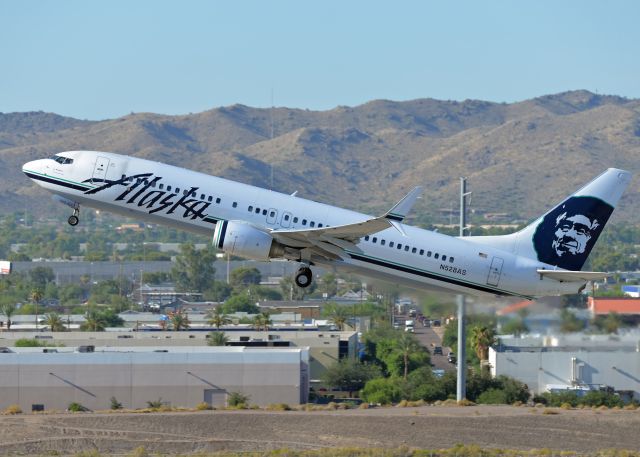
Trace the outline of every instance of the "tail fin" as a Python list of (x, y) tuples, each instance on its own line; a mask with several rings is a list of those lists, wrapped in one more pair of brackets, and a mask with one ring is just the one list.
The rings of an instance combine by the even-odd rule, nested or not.
[(477, 237), (477, 241), (508, 249), (518, 255), (534, 259), (563, 269), (575, 271), (581, 270), (598, 238), (621, 196), (631, 180), (631, 174), (623, 170), (610, 168), (541, 217), (517, 233), (500, 237)]

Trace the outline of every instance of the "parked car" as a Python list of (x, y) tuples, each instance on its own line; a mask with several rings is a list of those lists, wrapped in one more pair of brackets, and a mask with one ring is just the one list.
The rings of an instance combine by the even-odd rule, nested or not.
[(435, 346), (433, 350), (433, 355), (443, 355), (443, 351), (441, 346)]
[(447, 359), (449, 363), (454, 364), (455, 364), (457, 359), (456, 358), (455, 353), (451, 352), (449, 352), (448, 357)]

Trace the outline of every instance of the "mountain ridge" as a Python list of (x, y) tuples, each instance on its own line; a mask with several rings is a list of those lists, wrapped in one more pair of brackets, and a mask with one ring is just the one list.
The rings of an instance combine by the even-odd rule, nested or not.
[[(640, 100), (577, 90), (508, 104), (476, 100), (442, 101), (428, 98), (406, 101), (374, 100), (355, 107), (340, 106), (326, 112), (284, 108), (254, 108), (239, 104), (178, 116), (138, 113), (101, 121), (85, 121), (48, 113), (0, 113), (0, 150), (5, 166), (0, 169), (0, 210), (30, 207), (45, 213), (64, 209), (50, 206), (47, 195), (19, 172), (22, 163), (66, 150), (80, 149), (103, 150), (161, 161), (288, 193), (295, 191), (302, 197), (368, 212), (383, 212), (417, 184), (425, 186), (425, 195), (416, 205), (413, 216), (422, 222), (437, 221), (446, 208), (457, 208), (458, 176), (468, 176), (473, 209), (479, 212), (508, 213), (510, 219), (536, 217), (608, 167), (625, 168), (635, 174), (640, 170)], [(619, 219), (640, 223), (639, 189), (633, 180), (621, 203)]]

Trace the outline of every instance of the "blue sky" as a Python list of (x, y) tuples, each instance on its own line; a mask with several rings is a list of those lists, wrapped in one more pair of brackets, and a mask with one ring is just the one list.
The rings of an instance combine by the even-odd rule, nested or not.
[(640, 99), (640, 13), (640, 2), (634, 1), (393, 1), (245, 1), (152, 1), (0, 0), (0, 112), (41, 110), (84, 119), (114, 118), (133, 112), (183, 114), (239, 103), (257, 107), (280, 106), (325, 110), (340, 105), (358, 105), (374, 99), (406, 100), (425, 97), (459, 100), (471, 98), (500, 102), (510, 102), (567, 90), (582, 89)]

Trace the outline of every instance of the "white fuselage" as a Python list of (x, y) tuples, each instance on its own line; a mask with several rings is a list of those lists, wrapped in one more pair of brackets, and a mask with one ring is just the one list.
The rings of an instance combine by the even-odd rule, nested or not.
[[(23, 171), (41, 186), (69, 201), (134, 218), (171, 226), (206, 235), (212, 236), (217, 222), (223, 220), (245, 221), (255, 226), (272, 230), (289, 229), (306, 229), (347, 224), (371, 219), (368, 215), (156, 162), (111, 153), (75, 151), (63, 154), (74, 162), (66, 164), (49, 159), (38, 160), (24, 164)], [(346, 252), (342, 260), (315, 261), (324, 265), (341, 267), (361, 274), (389, 279), (414, 287), (438, 288), (462, 293), (508, 295), (528, 298), (577, 292), (581, 284), (560, 282), (540, 277), (535, 269), (555, 267), (474, 241), (473, 237), (457, 238), (402, 224), (402, 231), (391, 228), (361, 239), (357, 246), (361, 252)]]

